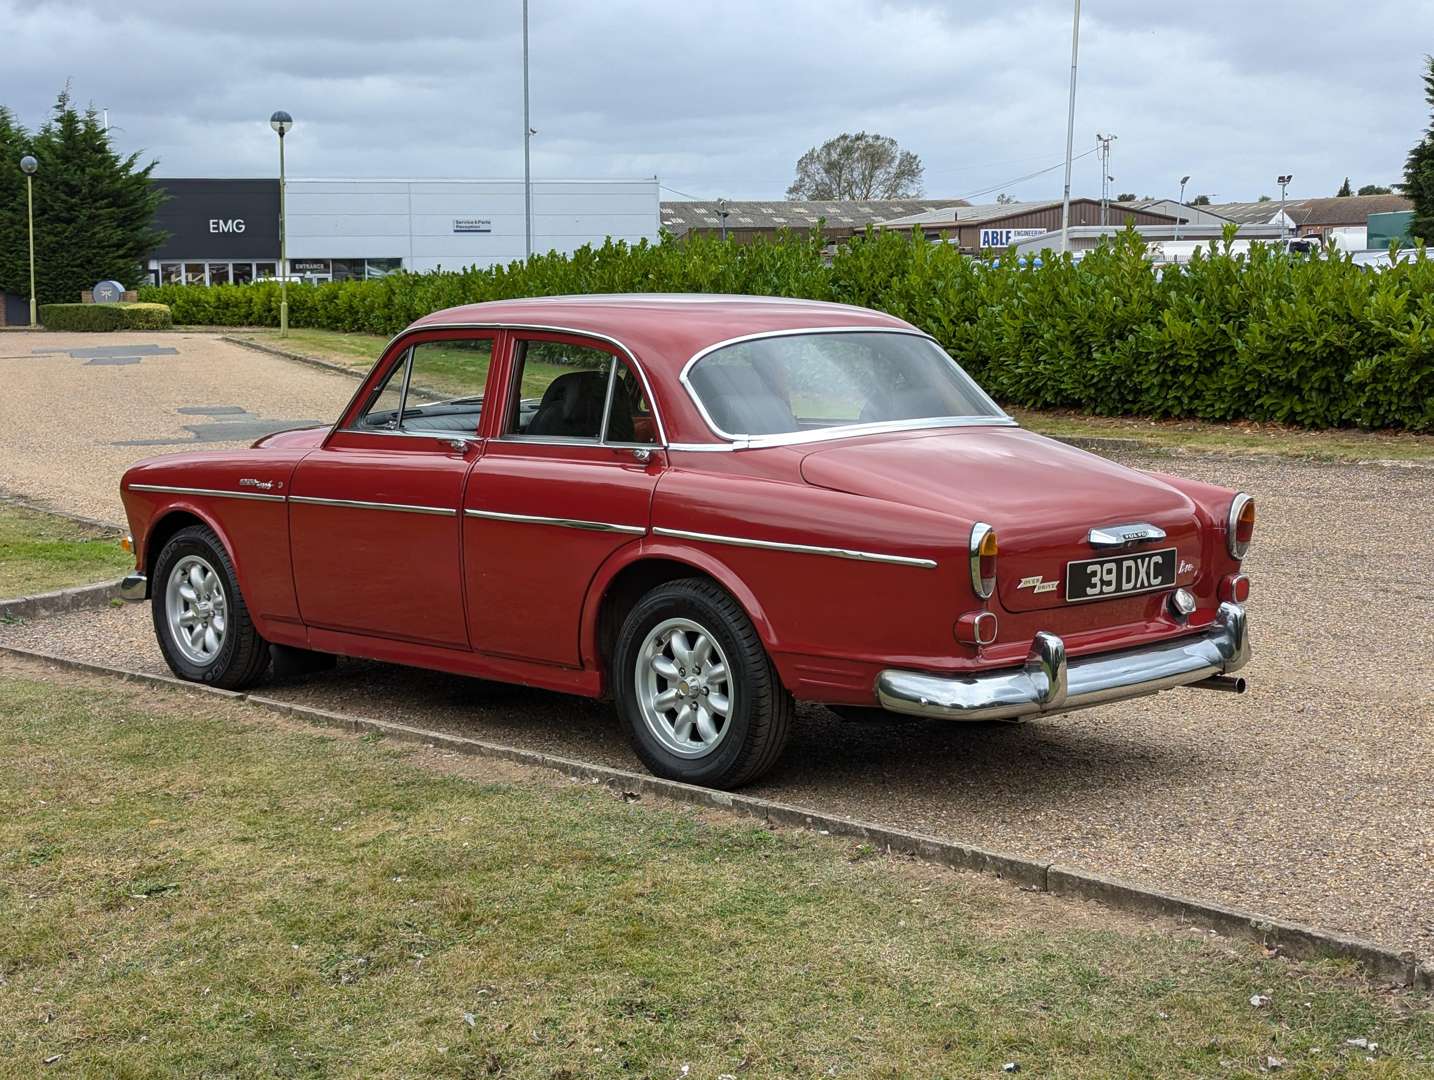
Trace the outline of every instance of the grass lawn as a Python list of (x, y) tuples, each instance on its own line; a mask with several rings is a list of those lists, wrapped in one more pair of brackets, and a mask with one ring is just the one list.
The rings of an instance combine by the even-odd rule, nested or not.
[[(1337, 964), (1297, 965), (1239, 946), (880, 854), (859, 845), (664, 803), (630, 803), (607, 790), (508, 765), (313, 730), (237, 704), (59, 674), (0, 660), (0, 1043), (12, 1074), (85, 1076), (812, 1077), (999, 1076), (1010, 1061), (1034, 1077), (1255, 1075), (1274, 1056), (1291, 1076), (1428, 1076), (1434, 1026), (1427, 995), (1370, 989)], [(1380, 1044), (1373, 1061), (1344, 1042), (1358, 1037)]]
[[(1226, 424), (1197, 421), (1158, 421), (1128, 417), (1105, 417), (1058, 411), (1012, 410), (1022, 424), (1033, 431), (1057, 437), (1139, 438), (1167, 448), (1203, 452), (1278, 454), (1305, 459), (1330, 461), (1391, 460), (1434, 460), (1434, 436), (1381, 432), (1369, 433), (1352, 430), (1310, 431), (1271, 424), (1236, 422)], [(376, 360), (387, 340), (379, 336), (293, 328), (283, 347), (308, 355), (366, 369)], [(278, 346), (277, 330), (241, 330), (237, 335)]]
[(118, 539), (113, 533), (77, 523), (67, 518), (25, 509), (0, 501), (0, 599), (17, 597), (64, 587), (118, 579), (134, 567), (133, 557), (119, 549)]

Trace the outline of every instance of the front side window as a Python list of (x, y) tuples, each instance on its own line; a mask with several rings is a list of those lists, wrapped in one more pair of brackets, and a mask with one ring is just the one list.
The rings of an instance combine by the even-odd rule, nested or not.
[(920, 419), (973, 418), (1005, 419), (1005, 415), (935, 342), (915, 334), (856, 331), (783, 335), (754, 339), (719, 348), (699, 359), (687, 374), (689, 385), (716, 427), (729, 436), (751, 436), (799, 433), (856, 425)]
[(453, 438), (476, 433), (494, 346), (490, 338), (424, 341), (409, 348), (372, 395), (355, 426), (355, 430), (393, 432)]

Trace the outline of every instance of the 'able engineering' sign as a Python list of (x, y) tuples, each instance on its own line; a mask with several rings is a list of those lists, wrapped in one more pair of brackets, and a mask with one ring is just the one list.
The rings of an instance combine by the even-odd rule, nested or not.
[(979, 235), (979, 247), (984, 248), (1003, 248), (1011, 244), (1033, 237), (1042, 235), (1048, 230), (1042, 229), (982, 228)]

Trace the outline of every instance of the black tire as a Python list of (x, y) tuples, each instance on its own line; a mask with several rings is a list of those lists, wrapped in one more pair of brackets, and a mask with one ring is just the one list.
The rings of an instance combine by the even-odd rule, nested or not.
[[(241, 690), (256, 683), (264, 674), (270, 662), (269, 646), (255, 629), (239, 589), (232, 561), (219, 538), (208, 526), (194, 525), (182, 529), (169, 539), (155, 560), (153, 577), (150, 584), (152, 617), (158, 642), (168, 666), (179, 678), (231, 690)], [(224, 626), (222, 639), (211, 660), (201, 663), (186, 656), (171, 627), (167, 607), (168, 582), (176, 565), (186, 558), (200, 559), (217, 574), (224, 593)]]
[[(755, 780), (777, 762), (789, 739), (796, 704), (781, 682), (752, 624), (735, 600), (708, 578), (689, 578), (667, 582), (646, 593), (626, 616), (614, 649), (612, 675), (617, 707), (636, 753), (651, 772), (661, 777), (714, 788), (734, 788)], [(666, 748), (650, 728), (639, 701), (637, 662), (644, 643), (653, 630), (670, 619), (689, 620), (711, 636), (727, 661), (732, 706), (719, 741), (705, 757), (684, 757)]]

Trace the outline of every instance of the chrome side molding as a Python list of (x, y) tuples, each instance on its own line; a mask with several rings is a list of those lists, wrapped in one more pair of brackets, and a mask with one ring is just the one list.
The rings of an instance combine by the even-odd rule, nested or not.
[(352, 500), (291, 495), (287, 498), (292, 503), (311, 505), (412, 513), (440, 516), (457, 516), (457, 508), (452, 508), (358, 500)]
[(237, 491), (218, 489), (142, 483), (131, 483), (127, 486), (129, 490), (230, 498), (260, 501), (284, 501), (286, 497), (280, 494), (267, 494), (251, 491)]
[(1151, 645), (1068, 660), (1064, 640), (1043, 630), (1035, 635), (1023, 666), (947, 677), (891, 668), (878, 674), (875, 691), (880, 705), (889, 711), (926, 717), (965, 720), (1011, 719), (1038, 714), (1055, 714), (1185, 686), (1243, 692), (1246, 680), (1227, 677), (1247, 663), (1250, 656), (1246, 611), (1236, 603), (1222, 603), (1213, 623), (1199, 634), (1161, 641)]
[(586, 520), (520, 514), (464, 508), (464, 516), (483, 519), (562, 527), (587, 531), (612, 532), (633, 535), (646, 535), (647, 531), (646, 526), (619, 524)]
[(659, 527), (652, 529), (654, 535), (717, 544), (825, 556), (860, 561), (884, 563), (932, 569), (937, 566), (936, 561), (930, 559), (857, 550), (756, 539), (719, 534), (711, 534)]

